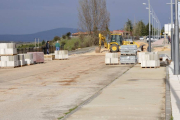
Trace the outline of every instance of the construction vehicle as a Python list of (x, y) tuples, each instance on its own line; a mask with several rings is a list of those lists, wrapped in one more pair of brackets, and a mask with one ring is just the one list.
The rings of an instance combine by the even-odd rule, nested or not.
[(138, 49), (140, 47), (139, 44), (138, 44), (135, 42), (131, 41), (127, 41), (123, 40), (123, 38), (121, 34), (111, 34), (111, 38), (109, 42), (109, 44), (105, 37), (101, 34), (99, 34), (99, 47), (96, 48), (95, 52), (98, 53), (101, 51), (102, 42), (104, 43), (104, 47), (106, 48), (111, 52), (119, 52), (119, 51), (121, 47), (121, 45), (137, 45)]

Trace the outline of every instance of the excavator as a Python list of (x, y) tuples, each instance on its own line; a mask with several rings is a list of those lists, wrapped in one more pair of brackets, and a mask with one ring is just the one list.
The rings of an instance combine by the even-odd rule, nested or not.
[(111, 34), (111, 38), (108, 44), (108, 41), (107, 43), (106, 37), (104, 37), (100, 32), (99, 37), (99, 45), (95, 50), (96, 53), (100, 53), (102, 44), (102, 42), (104, 43), (104, 47), (106, 48), (111, 52), (119, 52), (119, 51), (121, 47), (121, 45), (137, 45), (137, 49), (138, 48), (141, 46), (135, 42), (131, 41), (125, 41), (123, 38), (121, 34)]

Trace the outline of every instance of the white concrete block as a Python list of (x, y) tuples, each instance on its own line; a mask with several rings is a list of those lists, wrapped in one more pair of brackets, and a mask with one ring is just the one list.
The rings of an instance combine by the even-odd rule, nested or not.
[(7, 46), (7, 48), (11, 48), (12, 49), (16, 48), (16, 44), (14, 43), (8, 43)]
[(148, 65), (147, 63), (147, 67), (157, 67), (157, 61), (153, 60), (151, 60), (147, 61)]
[(114, 64), (118, 64), (119, 63), (118, 58), (111, 58), (111, 63)]
[(9, 54), (7, 55), (11, 54), (9, 55), (17, 54), (17, 49), (9, 48), (7, 49), (5, 49), (5, 54)]
[(60, 50), (61, 54), (65, 55), (69, 53), (68, 52), (67, 50)]
[(33, 59), (25, 59), (25, 65), (29, 65), (34, 64), (34, 63)]
[(59, 55), (59, 51), (55, 51), (55, 55)]
[(24, 62), (24, 54), (18, 54), (18, 60), (23, 60)]
[(18, 60), (18, 56), (16, 55), (12, 56), (1, 56), (1, 60), (4, 61), (17, 61)]
[(7, 61), (7, 67), (17, 67), (18, 65), (18, 63), (17, 65), (18, 61)]
[(8, 61), (8, 56), (1, 56), (1, 61)]
[(68, 54), (65, 54), (63, 57), (66, 59), (68, 59)]
[(105, 57), (108, 58), (118, 58), (118, 53), (106, 53)]
[(158, 54), (154, 54), (154, 60), (159, 60), (159, 55)]
[(2, 49), (6, 49), (11, 48), (12, 49), (16, 48), (16, 44), (14, 43), (0, 43), (0, 48)]
[(63, 55), (64, 56), (65, 55), (61, 54), (59, 55), (59, 59), (64, 59)]
[(55, 55), (55, 59), (59, 59), (59, 55)]
[(141, 67), (147, 67), (147, 61), (141, 61)]
[(142, 59), (142, 55), (147, 54), (144, 52), (139, 52), (138, 55), (138, 63), (141, 63)]
[(5, 53), (5, 49), (0, 48), (0, 55), (4, 55)]
[(159, 67), (160, 67), (160, 60), (157, 60), (156, 66)]
[(111, 58), (105, 58), (105, 64), (110, 64), (111, 62)]
[(154, 54), (149, 54), (150, 57), (149, 60), (154, 60)]
[(62, 50), (58, 51), (55, 51), (55, 59), (68, 59), (68, 51), (66, 50)]
[(158, 60), (149, 60), (147, 61), (142, 61), (141, 66), (142, 67), (160, 67), (160, 61)]
[(24, 66), (25, 64), (25, 60), (18, 60), (19, 67), (20, 66)]
[(113, 53), (113, 58), (117, 58), (118, 60), (118, 53)]
[(1, 66), (0, 67), (7, 67), (7, 61), (1, 61)]
[(24, 54), (24, 59), (28, 59), (32, 60), (33, 58), (33, 54), (31, 53), (27, 53), (29, 54)]
[(16, 55), (12, 56), (6, 56), (8, 57), (8, 61), (18, 61), (18, 56)]

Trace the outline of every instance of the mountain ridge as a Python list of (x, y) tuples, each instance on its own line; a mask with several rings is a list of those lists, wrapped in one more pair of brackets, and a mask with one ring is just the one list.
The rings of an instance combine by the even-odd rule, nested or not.
[(29, 34), (21, 34), (17, 35), (9, 34), (4, 34), (0, 35), (0, 41), (4, 41), (11, 42), (9, 41), (16, 42), (34, 42), (35, 37), (36, 38), (38, 38), (41, 40), (39, 41), (46, 40), (51, 40), (56, 36), (60, 36), (66, 34), (68, 32), (74, 33), (78, 31), (77, 29), (73, 28), (57, 28), (49, 30), (48, 30), (35, 33)]

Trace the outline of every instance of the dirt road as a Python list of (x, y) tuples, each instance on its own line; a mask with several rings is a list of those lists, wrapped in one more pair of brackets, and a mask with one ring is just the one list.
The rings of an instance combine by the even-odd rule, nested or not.
[(81, 54), (73, 56), (68, 60), (56, 61), (47, 62), (43, 64), (28, 66), (20, 68), (10, 69), (0, 69), (0, 120), (54, 120), (62, 116), (71, 109), (77, 106), (86, 100), (93, 95), (98, 91), (110, 83), (131, 67), (129, 66), (106, 66), (104, 63), (104, 54), (97, 55), (91, 54)]

